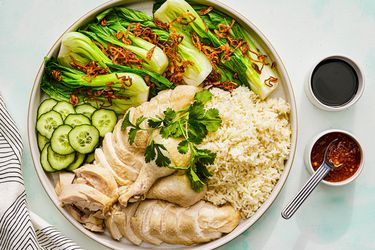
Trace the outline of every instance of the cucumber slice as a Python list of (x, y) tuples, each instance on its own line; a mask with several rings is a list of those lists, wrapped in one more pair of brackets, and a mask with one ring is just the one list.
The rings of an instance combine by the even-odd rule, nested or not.
[(117, 122), (117, 116), (115, 112), (111, 110), (101, 109), (99, 109), (92, 114), (92, 123), (99, 131), (101, 137), (104, 137), (106, 133), (111, 132), (112, 132)]
[(57, 103), (58, 102), (53, 99), (47, 99), (43, 101), (40, 105), (38, 109), (37, 116), (38, 118), (43, 114), (48, 112), (52, 110), (53, 108)]
[(38, 147), (40, 151), (42, 151), (44, 147), (48, 142), (49, 144), (49, 140), (45, 137), (38, 133), (37, 132), (37, 137)]
[(85, 163), (92, 163), (95, 159), (95, 152), (93, 152), (91, 153), (86, 156)]
[(73, 153), (66, 155), (62, 155), (54, 152), (51, 147), (48, 147), (47, 156), (48, 161), (50, 165), (53, 169), (60, 170), (64, 169), (70, 165), (74, 161), (75, 157), (75, 153)]
[(76, 113), (85, 115), (86, 117), (91, 118), (92, 114), (96, 111), (96, 108), (89, 104), (83, 104), (76, 106), (75, 110), (76, 112)]
[(48, 153), (48, 149), (50, 146), (50, 144), (46, 144), (42, 150), (40, 157), (40, 161), (43, 168), (46, 172), (55, 172), (56, 170), (52, 168), (48, 161), (47, 157)]
[(99, 132), (94, 126), (88, 125), (79, 125), (81, 126), (77, 126), (71, 130), (68, 136), (71, 146), (78, 152), (82, 154), (85, 154), (90, 153), (96, 148), (99, 143)]
[(86, 155), (85, 154), (81, 154), (77, 152), (75, 156), (75, 159), (72, 164), (69, 165), (66, 169), (66, 170), (71, 171), (72, 171), (78, 168), (82, 165), (85, 160)]
[(73, 128), (79, 125), (88, 124), (86, 125), (91, 125), (91, 123), (90, 119), (85, 116), (81, 114), (69, 114), (66, 118), (64, 122), (65, 124), (69, 125)]
[(75, 110), (72, 104), (69, 103), (64, 101), (60, 101), (62, 102), (58, 102), (53, 108), (53, 110), (61, 114), (61, 115), (64, 121), (69, 114), (74, 114), (75, 112)]
[(54, 130), (59, 126), (63, 124), (63, 120), (61, 116), (58, 112), (52, 110), (46, 113), (41, 115), (39, 119), (37, 120), (36, 127), (37, 130), (40, 134), (48, 139), (50, 139)]
[(69, 133), (72, 129), (72, 127), (68, 125), (62, 125), (58, 127), (57, 127), (55, 131), (53, 133), (51, 139), (51, 143), (50, 147), (51, 147), (53, 151), (59, 154), (64, 155), (70, 154), (74, 152), (74, 150), (71, 146), (69, 142), (68, 135)]

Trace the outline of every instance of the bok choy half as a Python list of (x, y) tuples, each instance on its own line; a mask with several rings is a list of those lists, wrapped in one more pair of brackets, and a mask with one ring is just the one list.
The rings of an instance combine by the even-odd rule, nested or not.
[(90, 38), (78, 32), (69, 32), (64, 34), (62, 38), (60, 49), (57, 59), (59, 63), (67, 67), (69, 67), (76, 63), (76, 64), (85, 65), (91, 61), (95, 61), (100, 67), (107, 68), (106, 64), (112, 62), (97, 46)]
[[(221, 61), (228, 70), (234, 70), (237, 72), (239, 81), (248, 86), (264, 100), (269, 95), (277, 88), (278, 82), (277, 76), (270, 64), (264, 61), (265, 59), (253, 42), (247, 32), (241, 28), (238, 24), (232, 23), (230, 18), (219, 12), (214, 12), (210, 15), (212, 11), (207, 13), (203, 13), (203, 20), (193, 7), (183, 0), (166, 0), (154, 13), (154, 17), (166, 23), (172, 24), (178, 30), (182, 30), (186, 33), (195, 33), (202, 43), (210, 43), (215, 48), (219, 48), (223, 50), (221, 57)], [(231, 45), (227, 34), (221, 36), (220, 32), (225, 33), (230, 33), (229, 35), (238, 42), (246, 41), (247, 48), (242, 51), (238, 48)]]
[(45, 65), (45, 73), (42, 80), (41, 89), (51, 97), (57, 100), (70, 102), (74, 104), (89, 103), (96, 107), (100, 108), (104, 107), (113, 110), (118, 113), (121, 114), (130, 107), (136, 106), (148, 100), (149, 89), (142, 77), (134, 73), (124, 72), (108, 73), (94, 76), (90, 76), (76, 69), (64, 66), (58, 63), (53, 59), (47, 59)]
[[(117, 33), (110, 29), (99, 24), (92, 23), (87, 26), (87, 31), (80, 30), (94, 40), (95, 40), (99, 43), (104, 47), (108, 48), (108, 44), (112, 44), (112, 46), (116, 46), (123, 50), (125, 54), (126, 52), (125, 50), (132, 52), (139, 58), (135, 63), (141, 64), (145, 69), (161, 74), (164, 72), (168, 65), (168, 58), (160, 48), (155, 45), (135, 36), (129, 32), (126, 37), (128, 40), (126, 44), (121, 39), (127, 31), (126, 28), (116, 31), (124, 33)], [(116, 48), (112, 48), (116, 51)]]
[[(167, 54), (170, 62), (170, 67), (167, 69), (172, 69), (172, 72), (167, 72), (172, 76), (171, 78), (173, 82), (173, 74), (180, 73), (173, 71), (175, 68), (184, 67), (183, 74), (183, 81), (185, 84), (197, 86), (201, 84), (212, 71), (212, 67), (209, 61), (204, 54), (195, 47), (192, 42), (189, 34), (173, 30), (167, 31), (156, 24), (157, 22), (151, 17), (142, 12), (121, 7), (105, 11), (97, 16), (98, 21), (105, 20), (106, 26), (114, 32), (120, 31), (125, 32), (129, 26), (132, 31), (134, 28), (134, 22), (145, 28), (151, 29), (153, 33), (158, 37), (158, 43), (166, 46), (175, 38), (180, 35), (181, 38), (178, 43), (177, 50), (177, 57), (171, 53)], [(174, 82), (180, 84), (180, 82)]]

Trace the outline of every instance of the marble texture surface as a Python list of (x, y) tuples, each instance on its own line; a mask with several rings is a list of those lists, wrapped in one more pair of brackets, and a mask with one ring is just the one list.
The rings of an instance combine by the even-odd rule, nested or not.
[[(374, 154), (375, 122), (375, 1), (371, 0), (266, 0), (262, 1), (248, 0), (222, 0), (257, 25), (271, 42), (283, 60), (293, 85), (297, 102), (299, 129), (298, 144), (295, 161), (286, 184), (279, 196), (271, 207), (254, 226), (221, 249), (367, 249), (375, 249), (374, 233), (375, 229), (375, 158)], [(69, 223), (58, 211), (49, 199), (38, 179), (31, 160), (26, 131), (27, 108), (30, 91), (39, 66), (49, 48), (65, 29), (82, 15), (103, 2), (99, 0), (0, 0), (0, 90), (13, 116), (21, 130), (25, 146), (23, 169), (29, 207), (86, 249), (106, 249), (88, 238)], [(366, 158), (365, 168), (360, 177), (353, 183), (344, 187), (336, 188), (320, 185), (291, 220), (287, 221), (281, 218), (280, 211), (310, 176), (303, 165), (303, 154), (304, 148), (309, 139), (319, 132), (329, 128), (339, 128), (348, 130), (358, 136), (365, 150)], [(311, 105), (304, 94), (303, 87), (309, 72), (318, 59), (335, 54), (347, 55), (358, 62), (364, 71), (367, 85), (363, 96), (359, 102), (349, 110), (336, 113), (324, 112)]]

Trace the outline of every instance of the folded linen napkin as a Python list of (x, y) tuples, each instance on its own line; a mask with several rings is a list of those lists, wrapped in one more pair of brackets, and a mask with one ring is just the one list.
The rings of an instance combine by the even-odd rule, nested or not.
[(5, 104), (0, 94), (0, 202), (0, 250), (33, 249), (75, 250), (82, 249), (55, 229), (55, 228), (33, 213), (28, 211), (26, 201), (26, 195), (22, 175), (21, 166), (22, 150), (23, 148), (20, 134), (6, 108)]

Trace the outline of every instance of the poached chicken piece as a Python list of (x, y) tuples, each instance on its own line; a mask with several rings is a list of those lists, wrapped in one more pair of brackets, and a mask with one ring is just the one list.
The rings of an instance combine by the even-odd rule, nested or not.
[[(240, 214), (233, 207), (228, 205), (221, 207), (217, 207), (207, 202), (201, 201), (188, 208), (180, 207), (168, 202), (157, 200), (147, 200), (140, 203), (130, 220), (131, 232), (135, 234), (140, 240), (131, 239), (127, 236), (123, 235), (135, 244), (141, 244), (139, 240), (157, 245), (162, 243), (177, 244), (187, 244), (185, 245), (207, 242), (221, 237), (222, 233), (229, 233), (237, 226), (240, 220)], [(123, 210), (123, 214), (119, 217), (128, 219), (127, 211)], [(117, 218), (112, 216), (113, 221)], [(129, 222), (126, 226), (129, 228)]]
[[(200, 192), (195, 192), (191, 187), (189, 178), (182, 172), (166, 167), (158, 167), (154, 161), (146, 163), (144, 154), (147, 146), (152, 139), (156, 143), (165, 145), (165, 154), (171, 161), (171, 165), (183, 168), (188, 167), (191, 153), (181, 154), (177, 148), (182, 139), (174, 138), (163, 138), (158, 131), (149, 132), (147, 122), (142, 122), (141, 127), (145, 130), (138, 130), (133, 144), (129, 142), (129, 128), (122, 129), (123, 119), (120, 119), (112, 133), (108, 133), (104, 136), (102, 147), (95, 150), (95, 163), (85, 165), (75, 170), (73, 174), (62, 173), (56, 186), (56, 191), (62, 204), (73, 217), (91, 231), (102, 232), (105, 226), (109, 231), (114, 239), (119, 240), (124, 237), (136, 245), (146, 242), (158, 245), (163, 243), (176, 244), (190, 244), (203, 243), (221, 237), (222, 233), (229, 233), (239, 224), (240, 214), (231, 206), (218, 207), (201, 200), (207, 192), (207, 186)], [(177, 111), (188, 107), (193, 103), (195, 94), (201, 89), (193, 86), (181, 85), (172, 90), (165, 90), (149, 101), (129, 110), (129, 121), (134, 124), (139, 117), (163, 117), (165, 110), (170, 107)]]
[[(182, 139), (168, 138), (162, 138), (160, 134), (155, 132), (151, 135), (146, 131), (138, 131), (133, 144), (129, 144), (129, 129), (121, 130), (118, 126), (113, 133), (119, 133), (122, 135), (115, 135), (117, 141), (121, 141), (119, 151), (123, 150), (127, 152), (133, 152), (134, 158), (142, 158), (143, 165), (136, 180), (132, 185), (121, 187), (119, 191), (120, 195), (119, 200), (120, 204), (126, 206), (128, 202), (135, 202), (144, 199), (145, 195), (157, 179), (172, 174), (176, 170), (157, 166), (154, 161), (146, 163), (144, 159), (144, 151), (149, 141), (153, 140), (157, 143), (165, 145), (166, 149), (166, 156), (170, 158), (173, 165), (181, 167), (186, 167), (189, 162), (190, 154), (180, 154), (177, 149), (178, 144)], [(133, 125), (140, 116), (149, 117), (164, 116), (163, 112), (168, 108), (172, 108), (177, 111), (187, 107), (192, 104), (195, 94), (201, 89), (193, 86), (180, 85), (173, 90), (162, 91), (155, 97), (148, 102), (144, 103), (137, 107), (129, 109), (129, 118)], [(142, 128), (147, 129), (148, 126), (147, 121), (141, 124)]]
[(207, 191), (206, 185), (201, 192), (195, 192), (191, 187), (190, 181), (188, 177), (184, 174), (182, 175), (173, 175), (163, 178), (159, 179), (151, 188), (145, 197), (148, 199), (164, 200), (178, 205), (182, 207), (188, 207), (196, 203), (202, 199), (205, 195)]

